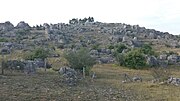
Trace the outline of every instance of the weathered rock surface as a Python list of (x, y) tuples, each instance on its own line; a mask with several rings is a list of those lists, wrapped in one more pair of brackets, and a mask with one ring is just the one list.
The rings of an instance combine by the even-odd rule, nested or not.
[(14, 25), (8, 21), (4, 23), (0, 23), (0, 31), (1, 31), (5, 32), (10, 31), (14, 29)]
[(77, 80), (78, 80), (77, 76), (77, 72), (73, 69), (72, 69), (69, 67), (61, 67), (59, 70), (59, 75), (60, 73), (63, 77), (64, 82), (68, 85), (72, 86), (77, 84)]
[(30, 28), (29, 24), (24, 22), (25, 21), (22, 21), (18, 23), (16, 27), (17, 28), (26, 29)]

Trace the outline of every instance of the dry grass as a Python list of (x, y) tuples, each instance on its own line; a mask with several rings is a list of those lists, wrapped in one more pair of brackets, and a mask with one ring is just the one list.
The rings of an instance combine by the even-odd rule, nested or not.
[[(86, 80), (80, 81), (77, 86), (68, 86), (62, 82), (62, 77), (56, 72), (51, 70), (51, 69), (46, 72), (43, 70), (37, 70), (37, 74), (31, 75), (27, 75), (20, 73), (15, 72), (11, 74), (11, 73), (7, 71), (5, 76), (0, 75), (0, 97), (1, 101), (58, 101), (180, 101), (180, 87), (175, 86), (171, 85), (166, 85), (154, 84), (150, 82), (153, 78), (148, 70), (133, 70), (109, 64), (107, 65), (97, 65), (93, 67), (92, 71), (96, 72), (97, 78), (92, 82), (88, 76)], [(126, 83), (122, 83), (123, 78), (121, 74), (126, 73), (131, 76), (138, 75), (143, 78), (143, 82)], [(180, 77), (180, 71), (173, 70), (173, 76)]]
[(171, 51), (177, 53), (180, 55), (180, 48), (171, 48), (164, 46), (156, 46), (152, 47), (154, 48), (156, 52), (159, 52), (168, 51), (166, 52)]
[[(99, 82), (102, 82), (102, 86), (105, 83), (118, 88), (122, 87), (122, 86), (127, 89), (131, 89), (135, 92), (137, 93), (140, 98), (141, 99), (145, 99), (151, 101), (179, 101), (180, 99), (180, 87), (175, 86), (171, 85), (161, 85), (157, 83), (153, 83), (150, 81), (154, 79), (153, 78), (150, 71), (146, 70), (133, 70), (121, 67), (110, 65), (99, 65), (95, 67), (92, 70), (97, 72), (99, 78), (98, 79)], [(123, 79), (122, 73), (127, 73), (128, 75), (132, 77), (136, 75), (140, 76), (143, 78), (143, 82), (129, 83), (122, 83)], [(180, 71), (175, 69), (176, 70), (172, 69), (172, 76), (175, 77), (180, 77)]]

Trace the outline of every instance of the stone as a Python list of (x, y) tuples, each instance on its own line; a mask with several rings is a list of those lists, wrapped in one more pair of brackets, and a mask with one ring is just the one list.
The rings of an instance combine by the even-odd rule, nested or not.
[(113, 62), (113, 58), (109, 57), (101, 57), (99, 60), (99, 62), (103, 64), (112, 63)]
[(170, 84), (172, 84), (178, 86), (180, 85), (180, 78), (177, 78), (171, 77), (166, 81)]
[(163, 54), (159, 56), (159, 59), (163, 60), (167, 60), (167, 54)]
[(72, 69), (69, 67), (61, 67), (59, 70), (59, 75), (60, 73), (63, 77), (63, 80), (67, 85), (72, 86), (77, 84), (77, 80), (78, 80), (77, 76), (77, 72), (73, 69)]
[(11, 48), (14, 46), (13, 43), (9, 42), (5, 42), (3, 45), (4, 47)]
[(130, 49), (125, 49), (121, 52), (124, 54), (128, 52), (129, 50)]
[(168, 62), (173, 64), (177, 63), (178, 59), (177, 55), (173, 54), (174, 55), (171, 55), (167, 57), (168, 61)]
[(142, 42), (138, 41), (130, 41), (129, 45), (130, 43), (131, 47), (135, 48), (133, 47), (140, 47), (144, 44)]
[(22, 21), (18, 23), (16, 27), (17, 28), (26, 29), (30, 28), (29, 24), (24, 22), (25, 21)]
[(155, 56), (151, 56), (147, 58), (147, 63), (150, 67), (154, 67), (158, 66), (159, 63), (158, 62), (157, 58)]
[(94, 71), (91, 75), (91, 79), (95, 79), (97, 77), (95, 72)]
[(90, 53), (92, 55), (99, 55), (99, 52), (96, 50), (91, 50)]
[(11, 70), (18, 70), (23, 71), (25, 67), (25, 66), (24, 62), (16, 60), (8, 60), (6, 63), (7, 68)]
[(11, 50), (8, 48), (2, 48), (0, 54), (10, 54)]
[(34, 58), (34, 63), (39, 67), (44, 67), (45, 63), (43, 59), (37, 58), (35, 60)]
[(0, 31), (1, 31), (5, 32), (10, 31), (14, 29), (14, 25), (8, 21), (4, 23), (0, 23)]
[(43, 26), (45, 29), (49, 29), (50, 25), (46, 23), (44, 23)]
[(35, 74), (36, 73), (37, 65), (33, 62), (35, 61), (28, 60), (23, 62), (25, 63), (24, 72), (27, 74)]
[(136, 76), (131, 79), (135, 82), (139, 81), (142, 82), (142, 78), (138, 76)]
[(133, 41), (138, 41), (137, 37), (135, 37), (134, 36)]
[(129, 41), (129, 37), (128, 36), (123, 36), (122, 41), (123, 42), (125, 42)]
[(149, 32), (149, 38), (154, 39), (158, 38), (157, 37), (157, 35), (156, 34), (151, 32), (150, 34)]

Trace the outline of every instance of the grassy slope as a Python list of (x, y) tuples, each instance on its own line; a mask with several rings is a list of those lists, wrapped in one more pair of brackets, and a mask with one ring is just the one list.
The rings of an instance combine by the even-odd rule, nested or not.
[[(180, 88), (172, 85), (162, 85), (150, 83), (150, 80), (152, 80), (152, 76), (151, 76), (149, 71), (145, 70), (132, 70), (121, 67), (119, 67), (112, 65), (96, 65), (92, 70), (97, 73), (97, 78), (92, 82), (88, 76), (86, 80), (81, 81), (77, 86), (70, 87), (64, 84), (60, 75), (56, 72), (50, 70), (46, 73), (40, 69), (35, 75), (30, 76), (20, 73), (15, 73), (11, 74), (6, 70), (6, 76), (0, 76), (0, 97), (1, 101), (9, 100), (16, 101), (16, 100), (21, 101), (33, 101), (31, 100), (38, 101), (180, 101)], [(120, 82), (123, 80), (122, 73), (127, 73), (131, 76), (135, 75), (139, 75), (143, 77), (143, 82), (132, 83), (128, 83), (124, 84)], [(180, 77), (180, 71), (174, 71), (172, 76)]]
[[(152, 101), (179, 101), (180, 99), (180, 88), (170, 85), (163, 85), (155, 84), (151, 83), (151, 80), (154, 78), (151, 76), (151, 72), (147, 70), (132, 70), (120, 67), (115, 67), (111, 65), (109, 66), (105, 65), (104, 67), (102, 64), (102, 66), (95, 68), (94, 69), (95, 72), (96, 70), (99, 75), (99, 81), (106, 83), (109, 83), (111, 86), (116, 87), (118, 88), (123, 87), (127, 89), (131, 89), (137, 93), (140, 98), (140, 99), (144, 99)], [(123, 77), (122, 74), (125, 73), (126, 73), (130, 75), (131, 77), (137, 75), (141, 76), (143, 78), (143, 82), (141, 84), (140, 82), (134, 83), (130, 83), (124, 84), (120, 82), (123, 81)], [(180, 71), (176, 71), (178, 70), (174, 71), (173, 70), (172, 75), (175, 77), (180, 77)]]

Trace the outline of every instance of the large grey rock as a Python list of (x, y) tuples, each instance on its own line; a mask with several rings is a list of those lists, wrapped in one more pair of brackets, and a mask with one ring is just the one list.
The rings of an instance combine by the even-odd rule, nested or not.
[(45, 29), (49, 29), (50, 25), (46, 23), (44, 23), (43, 26)]
[(39, 67), (44, 67), (45, 63), (43, 59), (38, 58), (34, 60), (34, 63)]
[(142, 82), (142, 78), (139, 76), (135, 76), (131, 79), (135, 82), (139, 81)]
[(138, 41), (130, 41), (129, 45), (131, 45), (131, 47), (134, 47), (132, 48), (136, 47), (140, 47), (144, 44), (142, 42)]
[(111, 50), (109, 49), (103, 48), (99, 50), (101, 51), (100, 52), (104, 54), (111, 54)]
[(147, 58), (147, 64), (151, 67), (155, 67), (159, 65), (159, 63), (156, 57), (155, 56), (151, 56)]
[(138, 41), (137, 37), (135, 37), (134, 36), (133, 41)]
[(16, 60), (8, 60), (6, 63), (6, 68), (12, 70), (19, 70), (23, 71), (25, 66), (24, 62)]
[(167, 55), (165, 54), (163, 54), (159, 56), (159, 59), (162, 60), (167, 60)]
[(59, 75), (60, 73), (63, 77), (63, 81), (68, 85), (72, 86), (77, 84), (77, 72), (73, 69), (72, 69), (69, 67), (61, 67), (59, 70)]
[(114, 62), (114, 59), (111, 57), (102, 57), (99, 59), (99, 63), (103, 64), (112, 63)]
[(156, 34), (151, 32), (150, 34), (149, 32), (149, 38), (154, 39), (158, 38), (157, 37), (157, 35)]
[(178, 56), (174, 54), (172, 55), (171, 55), (167, 57), (168, 61), (168, 62), (173, 64), (178, 62)]
[(6, 48), (2, 48), (0, 52), (0, 54), (10, 54), (11, 50), (9, 48), (5, 47)]
[(13, 24), (8, 21), (4, 23), (0, 23), (0, 31), (4, 31), (4, 32), (13, 30), (14, 26)]
[(130, 40), (128, 36), (127, 36), (123, 36), (122, 41), (123, 42), (131, 41)]
[(24, 72), (27, 74), (32, 74), (36, 73), (37, 65), (33, 62), (35, 61), (33, 61), (28, 60), (23, 62), (25, 63)]
[(99, 55), (99, 52), (96, 50), (91, 50), (90, 53), (92, 55)]
[(30, 28), (29, 24), (24, 22), (25, 21), (22, 21), (18, 23), (16, 27), (17, 28), (26, 29)]
[(180, 78), (177, 78), (171, 77), (166, 81), (170, 84), (172, 84), (178, 86), (180, 85)]
[(14, 45), (14, 44), (10, 42), (7, 42), (3, 43), (3, 46), (8, 48), (12, 48)]

